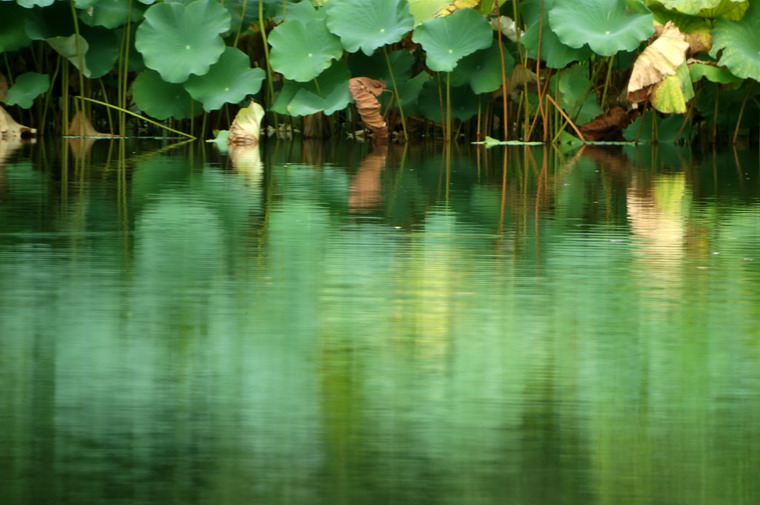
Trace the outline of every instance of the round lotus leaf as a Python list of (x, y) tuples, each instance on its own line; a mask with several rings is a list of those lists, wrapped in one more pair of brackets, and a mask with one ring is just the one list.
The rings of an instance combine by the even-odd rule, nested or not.
[(273, 69), (281, 73), (288, 79), (303, 82), (309, 81), (328, 68), (332, 60), (342, 57), (343, 49), (339, 38), (328, 31), (323, 19), (316, 19), (305, 23), (299, 20), (289, 20), (276, 27), (269, 35), (269, 42), (272, 47), (270, 54), (270, 62)]
[(720, 19), (716, 21), (713, 30), (713, 44), (710, 55), (716, 58), (720, 52), (719, 65), (725, 66), (736, 76), (742, 78), (751, 78), (760, 81), (760, 4), (754, 3), (750, 7), (741, 21), (731, 21)]
[(628, 13), (625, 0), (564, 0), (556, 3), (549, 13), (549, 19), (552, 30), (556, 33), (562, 43), (574, 48), (579, 48), (586, 44), (597, 54), (604, 56), (611, 56), (620, 51), (632, 51), (638, 47), (642, 41), (647, 39), (655, 33), (652, 14)]
[(448, 72), (453, 70), (460, 59), (480, 49), (485, 49), (491, 46), (493, 34), (490, 24), (477, 12), (472, 9), (461, 9), (448, 16), (431, 19), (416, 27), (413, 34), (413, 41), (421, 44), (426, 53), (426, 63), (430, 70)]
[(257, 93), (260, 89), (266, 73), (260, 68), (250, 68), (250, 62), (248, 56), (238, 49), (228, 46), (218, 62), (211, 66), (209, 72), (202, 76), (190, 76), (183, 86), (194, 99), (202, 103), (205, 110), (210, 111), (219, 109), (226, 103), (237, 103), (241, 101), (248, 95)]
[[(502, 83), (501, 53), (499, 49), (498, 41), (494, 41), (490, 48), (478, 51), (461, 59), (451, 76), (451, 85), (456, 86), (469, 84), (475, 94), (488, 93), (499, 88)], [(515, 64), (515, 60), (505, 46), (503, 49), (505, 73), (509, 76)]]
[(4, 52), (13, 51), (26, 47), (31, 44), (31, 39), (27, 36), (25, 26), (26, 21), (29, 11), (21, 7), (14, 3), (2, 2), (0, 5), (0, 53)]
[(136, 77), (132, 89), (134, 100), (140, 110), (157, 119), (162, 120), (172, 117), (178, 119), (188, 118), (201, 112), (203, 108), (199, 103), (195, 102), (181, 84), (170, 83), (163, 80), (157, 72), (150, 70), (145, 70)]
[(556, 34), (549, 28), (548, 13), (554, 4), (554, 0), (543, 0), (543, 23), (541, 22), (542, 12), (542, 0), (525, 0), (520, 6), (524, 21), (528, 28), (520, 39), (520, 43), (527, 49), (530, 57), (535, 58), (537, 54), (540, 40), (541, 58), (549, 68), (563, 68), (575, 61), (584, 61), (590, 58), (593, 53), (587, 45), (578, 48), (574, 48), (562, 43)]
[(17, 105), (22, 108), (27, 109), (32, 107), (35, 98), (48, 91), (50, 84), (50, 79), (48, 75), (34, 72), (28, 72), (18, 76), (13, 86), (9, 89), (6, 97), (4, 101), (7, 105)]
[(327, 26), (331, 32), (339, 36), (344, 48), (349, 52), (353, 53), (360, 49), (367, 55), (371, 55), (376, 48), (400, 41), (404, 35), (414, 27), (414, 20), (409, 11), (409, 6), (406, 0), (354, 0), (350, 2), (330, 2), (326, 4), (327, 18)]
[(139, 21), (142, 17), (144, 8), (137, 4), (130, 2), (130, 0), (95, 0), (90, 7), (81, 7), (78, 3), (77, 5), (80, 9), (84, 9), (79, 16), (82, 21), (91, 26), (100, 26), (112, 29), (117, 28), (125, 24), (131, 16), (131, 21)]
[(191, 74), (204, 75), (224, 52), (225, 42), (219, 35), (230, 28), (230, 16), (227, 10), (214, 0), (196, 0), (186, 5), (176, 2), (154, 4), (145, 13), (144, 20), (137, 30), (136, 35), (135, 46), (142, 55), (146, 66), (158, 72), (164, 80), (170, 83), (183, 83)]
[(322, 111), (329, 115), (338, 110), (344, 109), (352, 100), (348, 86), (348, 81), (351, 76), (346, 62), (341, 60), (336, 62), (316, 78), (306, 83), (301, 83), (294, 81), (287, 82), (281, 91), (271, 109), (275, 112), (295, 116), (307, 115)]

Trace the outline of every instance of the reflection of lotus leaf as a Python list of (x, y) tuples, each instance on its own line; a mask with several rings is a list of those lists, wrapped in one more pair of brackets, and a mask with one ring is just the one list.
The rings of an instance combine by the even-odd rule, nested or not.
[(555, 4), (549, 13), (549, 20), (552, 29), (563, 43), (571, 47), (580, 48), (586, 44), (596, 53), (603, 56), (610, 56), (620, 51), (632, 51), (638, 47), (640, 42), (652, 36), (654, 32), (653, 18), (651, 14), (627, 13), (625, 0), (564, 0)]
[(340, 58), (344, 51), (339, 38), (328, 31), (323, 19), (316, 19), (307, 23), (297, 20), (290, 20), (276, 27), (271, 33), (268, 40), (272, 47), (270, 61), (273, 69), (283, 74), (286, 78), (301, 82), (308, 82), (330, 66), (332, 60)]
[(760, 81), (760, 4), (754, 3), (750, 7), (741, 21), (729, 21), (720, 19), (716, 21), (713, 31), (713, 46), (710, 52), (711, 56), (716, 57), (720, 53), (719, 64), (726, 67), (735, 75), (741, 78), (752, 78)]
[(206, 111), (218, 110), (226, 103), (237, 103), (243, 100), (247, 95), (256, 93), (260, 90), (265, 74), (261, 68), (250, 69), (249, 57), (238, 49), (228, 46), (218, 62), (212, 65), (208, 73), (202, 76), (190, 76), (184, 86), (193, 98), (202, 103)]
[(151, 6), (145, 13), (144, 20), (137, 30), (136, 34), (135, 47), (142, 54), (147, 67), (159, 72), (164, 80), (171, 83), (183, 83), (190, 74), (203, 75), (208, 71), (210, 66), (217, 61), (224, 51), (225, 45), (224, 41), (219, 35), (230, 28), (230, 16), (228, 11), (215, 0), (197, 0), (185, 5), (180, 2), (160, 3)]
[(413, 36), (414, 42), (420, 43), (426, 51), (426, 63), (430, 70), (448, 72), (453, 70), (460, 59), (480, 49), (485, 49), (491, 46), (493, 39), (491, 26), (482, 16), (472, 9), (459, 10), (448, 16), (433, 19), (425, 22), (415, 28)]
[(351, 2), (331, 2), (326, 4), (327, 16), (327, 25), (331, 32), (339, 36), (346, 50), (354, 53), (360, 49), (367, 55), (371, 55), (376, 48), (397, 42), (414, 27), (414, 20), (411, 15), (406, 0), (355, 0)]

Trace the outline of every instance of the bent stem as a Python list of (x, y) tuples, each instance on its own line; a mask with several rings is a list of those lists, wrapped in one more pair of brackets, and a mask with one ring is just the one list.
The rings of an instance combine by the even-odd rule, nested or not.
[(183, 132), (169, 127), (149, 118), (120, 107), (98, 100), (82, 96), (77, 96), (76, 98), (83, 100), (114, 109), (124, 114), (128, 114), (143, 120), (170, 132), (186, 137), (191, 140), (196, 140), (195, 136)]

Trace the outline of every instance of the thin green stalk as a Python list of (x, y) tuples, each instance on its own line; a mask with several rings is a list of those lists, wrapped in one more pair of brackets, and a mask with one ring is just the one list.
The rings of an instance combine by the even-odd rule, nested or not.
[(265, 30), (263, 5), (264, 5), (263, 0), (260, 0), (258, 4), (258, 16), (259, 26), (263, 43), (267, 76), (267, 86), (268, 91), (267, 102), (267, 107), (274, 103), (274, 97), (273, 76), (270, 64), (270, 60), (267, 37)]
[[(503, 140), (508, 140), (508, 128), (505, 127), (508, 125), (507, 83), (504, 53), (504, 48), (502, 42), (502, 38), (501, 23), (499, 15), (499, 9), (498, 2), (494, 2), (494, 11), (499, 21), (499, 26), (497, 32), (497, 39), (499, 47), (500, 59), (500, 72), (502, 92), (503, 132)], [(519, 29), (516, 31), (519, 38)]]
[(64, 56), (60, 56), (62, 63), (62, 91), (63, 95), (62, 108), (62, 130), (64, 135), (69, 135), (69, 80), (68, 61), (62, 57)]
[[(106, 110), (110, 133), (115, 131), (110, 108), (107, 108)], [(104, 100), (107, 100), (107, 93), (103, 82), (102, 79), (97, 79), (100, 84), (102, 94), (103, 92)]]
[(404, 140), (406, 143), (408, 140), (408, 135), (404, 111), (401, 99), (398, 95), (398, 87), (387, 50), (387, 46), (383, 46), (383, 51), (393, 87), (393, 91), (397, 98), (397, 102), (399, 110)]
[(124, 114), (128, 114), (143, 120), (170, 132), (178, 134), (193, 140), (197, 139), (194, 136), (169, 127), (149, 118), (120, 107), (98, 100), (81, 96), (76, 97), (76, 98), (114, 109), (119, 111)]
[(609, 57), (608, 63), (607, 74), (606, 72), (605, 82), (602, 95), (601, 106), (604, 110), (606, 99), (607, 93), (609, 85), (611, 78), (611, 73), (614, 60), (614, 55)]
[[(243, 0), (241, 8), (241, 23), (235, 35), (234, 41), (232, 47), (237, 47), (242, 27), (245, 14), (247, 7), (248, 0)], [(260, 4), (262, 3), (260, 0)]]
[[(75, 4), (74, 5), (74, 0), (69, 0), (70, 8), (72, 15), (75, 34), (75, 45), (77, 54), (78, 68), (78, 73), (80, 88), (80, 94), (84, 94), (85, 92), (83, 69), (84, 67), (84, 57), (80, 44), (80, 38), (81, 38)], [(78, 102), (75, 102), (75, 110), (80, 113), (80, 106)], [(85, 114), (82, 109), (82, 114)]]
[(446, 142), (451, 141), (451, 89), (450, 80), (451, 72), (447, 72), (446, 75), (446, 138)]
[(741, 122), (747, 102), (750, 96), (751, 91), (753, 86), (753, 80), (749, 80), (748, 88), (741, 106), (738, 116), (732, 142), (733, 145), (736, 145), (737, 140), (739, 132)]

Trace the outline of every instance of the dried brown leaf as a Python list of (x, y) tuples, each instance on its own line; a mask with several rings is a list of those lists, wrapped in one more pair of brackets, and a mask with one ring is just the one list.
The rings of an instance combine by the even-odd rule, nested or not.
[(0, 106), (0, 139), (15, 138), (27, 139), (36, 137), (37, 130), (35, 128), (31, 128), (18, 124), (3, 107)]
[(622, 140), (622, 131), (631, 121), (631, 115), (620, 107), (613, 107), (605, 113), (582, 125), (579, 128), (584, 137), (588, 141), (611, 141)]
[(231, 124), (227, 140), (227, 145), (258, 145), (261, 128), (261, 123), (264, 117), (265, 113), (262, 107), (257, 103), (252, 101), (247, 107), (240, 110)]
[(102, 133), (95, 130), (86, 114), (85, 114), (80, 110), (73, 117), (69, 126), (69, 135), (83, 137), (112, 137), (115, 135), (108, 133)]
[(6, 79), (2, 73), (0, 73), (0, 101), (4, 101), (7, 96), (7, 94), (9, 87)]
[(659, 83), (669, 76), (676, 74), (676, 69), (686, 60), (686, 52), (690, 44), (685, 40), (685, 36), (680, 31), (672, 22), (668, 22), (664, 27), (659, 37), (643, 51), (635, 61), (628, 87), (629, 100), (634, 102), (641, 101), (647, 97), (647, 92), (642, 95), (640, 91)]
[(374, 134), (377, 141), (385, 141), (388, 136), (388, 131), (386, 123), (380, 112), (381, 106), (376, 97), (384, 91), (386, 84), (385, 82), (364, 77), (356, 77), (349, 80), (349, 90), (356, 103), (357, 109), (363, 121), (366, 125)]

